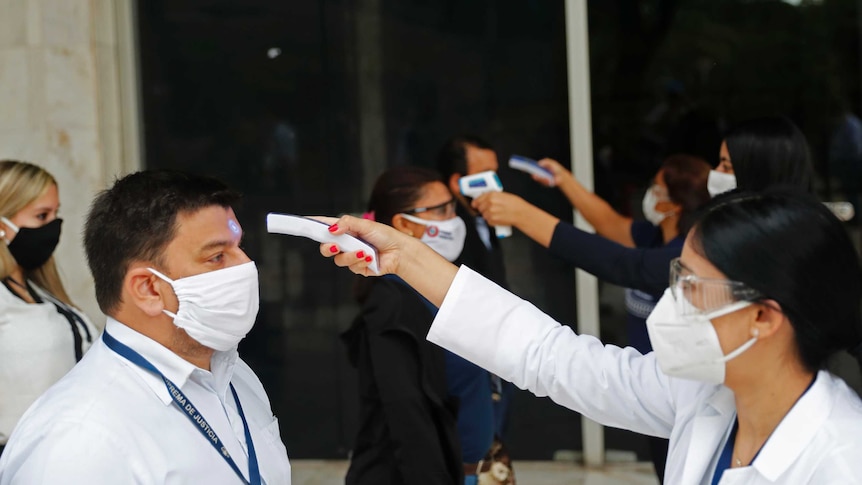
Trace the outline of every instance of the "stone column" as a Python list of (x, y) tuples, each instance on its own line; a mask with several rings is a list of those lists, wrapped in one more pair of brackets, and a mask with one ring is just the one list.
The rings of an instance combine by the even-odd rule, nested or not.
[(133, 0), (0, 0), (0, 143), (0, 157), (28, 161), (44, 166), (58, 181), (61, 204), (60, 215), (64, 219), (63, 234), (56, 254), (63, 279), (71, 298), (99, 325), (105, 322), (94, 300), (93, 282), (84, 257), (81, 237), (84, 219), (94, 194), (108, 186), (117, 175), (140, 168), (140, 148)]

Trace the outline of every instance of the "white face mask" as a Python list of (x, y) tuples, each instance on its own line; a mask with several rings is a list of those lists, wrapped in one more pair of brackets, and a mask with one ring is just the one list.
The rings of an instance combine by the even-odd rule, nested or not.
[(737, 188), (737, 181), (734, 174), (719, 172), (715, 170), (711, 170), (708, 175), (707, 188), (710, 195), (713, 198), (720, 194)]
[(649, 337), (659, 365), (663, 373), (670, 376), (716, 384), (723, 383), (725, 378), (725, 363), (749, 349), (757, 340), (756, 328), (753, 337), (738, 348), (726, 355), (723, 354), (717, 334), (710, 320), (733, 312), (751, 305), (749, 301), (736, 302), (711, 314), (682, 317), (678, 315), (676, 303), (670, 289), (667, 289), (646, 321)]
[(258, 273), (254, 261), (181, 279), (172, 280), (154, 269), (148, 268), (152, 273), (172, 286), (179, 302), (179, 307), (176, 314), (166, 310), (162, 311), (173, 318), (176, 326), (185, 330), (191, 337), (202, 345), (218, 351), (225, 351), (235, 347), (243, 339), (253, 326), (259, 309)]
[(658, 226), (668, 217), (674, 214), (675, 211), (663, 212), (665, 213), (659, 212), (656, 208), (657, 203), (669, 200), (666, 198), (659, 198), (656, 194), (655, 186), (651, 186), (645, 193), (642, 203), (642, 210), (647, 221), (656, 226)]
[(401, 216), (410, 221), (425, 226), (426, 228), (420, 240), (429, 246), (446, 259), (451, 262), (456, 260), (462, 252), (466, 236), (466, 226), (464, 221), (458, 216), (445, 220), (440, 221), (436, 220), (428, 220), (406, 214), (401, 214)]

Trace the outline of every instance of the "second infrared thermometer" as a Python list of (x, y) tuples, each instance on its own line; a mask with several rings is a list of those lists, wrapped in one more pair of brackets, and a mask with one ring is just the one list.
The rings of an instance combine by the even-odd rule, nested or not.
[[(487, 192), (502, 192), (503, 188), (498, 176), (494, 171), (487, 171), (461, 177), (459, 180), (459, 188), (462, 194), (467, 197), (475, 198)], [(495, 226), (495, 231), (498, 238), (502, 239), (512, 235), (512, 231), (511, 226)]]
[(538, 177), (544, 180), (551, 187), (555, 186), (555, 178), (552, 172), (538, 164), (535, 160), (525, 157), (517, 155), (512, 155), (509, 160), (509, 167), (518, 170), (525, 172)]

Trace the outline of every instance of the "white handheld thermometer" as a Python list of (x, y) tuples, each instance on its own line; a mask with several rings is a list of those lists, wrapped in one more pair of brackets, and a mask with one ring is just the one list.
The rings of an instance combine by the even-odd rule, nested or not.
[(510, 158), (508, 163), (510, 168), (516, 169), (544, 179), (548, 185), (552, 187), (555, 186), (555, 179), (552, 172), (538, 164), (535, 160), (525, 157), (517, 155), (512, 155)]
[(267, 232), (305, 237), (321, 243), (335, 243), (342, 252), (349, 252), (362, 251), (374, 258), (368, 266), (374, 274), (379, 274), (377, 250), (373, 246), (359, 238), (346, 234), (334, 235), (328, 231), (330, 225), (314, 219), (302, 216), (288, 214), (268, 213), (267, 218)]

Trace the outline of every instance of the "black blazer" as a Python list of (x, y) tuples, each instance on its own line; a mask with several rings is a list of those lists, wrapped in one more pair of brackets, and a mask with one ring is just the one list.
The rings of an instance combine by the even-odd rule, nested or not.
[(360, 403), (360, 425), (346, 479), (347, 484), (391, 485), (400, 484), (463, 484), (463, 468), (457, 431), (455, 406), (448, 400), (443, 350), (425, 339), (433, 318), (431, 310), (416, 292), (394, 276), (365, 280), (371, 287), (359, 315), (342, 338), (346, 344), (351, 362), (358, 368)]

